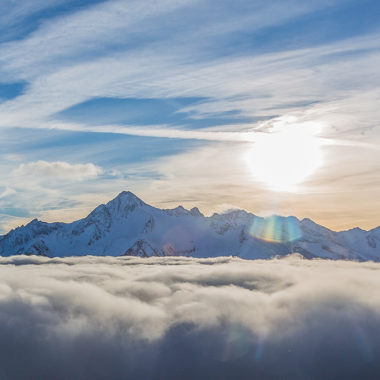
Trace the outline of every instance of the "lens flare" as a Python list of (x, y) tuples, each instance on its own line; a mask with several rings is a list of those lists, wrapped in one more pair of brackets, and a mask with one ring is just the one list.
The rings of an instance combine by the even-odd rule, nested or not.
[[(224, 344), (220, 348), (220, 355), (219, 360), (224, 362), (237, 360), (245, 355), (254, 349), (255, 345), (255, 341), (249, 331), (244, 328), (240, 326), (231, 326), (226, 328), (226, 338)], [(256, 350), (260, 350), (259, 348)]]
[(302, 237), (302, 233), (301, 229), (299, 225), (299, 221), (294, 217), (287, 217), (287, 218), (274, 215), (267, 218), (254, 217), (255, 218), (250, 228), (249, 232), (251, 236), (260, 239), (271, 242), (283, 243), (290, 242), (294, 241)]

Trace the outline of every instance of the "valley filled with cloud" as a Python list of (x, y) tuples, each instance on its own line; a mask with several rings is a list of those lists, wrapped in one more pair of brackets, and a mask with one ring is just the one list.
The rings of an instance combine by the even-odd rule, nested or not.
[(256, 378), (277, 379), (365, 379), (375, 378), (380, 369), (380, 294), (375, 291), (380, 285), (380, 264), (321, 260), (304, 260), (295, 254), (282, 259), (248, 261), (229, 257), (202, 259), (179, 257), (150, 258), (120, 257), (91, 257), (47, 258), (32, 256), (16, 256), (0, 259), (0, 377), (23, 379), (93, 379), (116, 378), (162, 379), (221, 379), (225, 378), (248, 379)]

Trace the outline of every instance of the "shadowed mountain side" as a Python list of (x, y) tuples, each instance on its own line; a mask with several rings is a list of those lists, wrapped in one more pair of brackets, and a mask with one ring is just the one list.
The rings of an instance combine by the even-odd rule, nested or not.
[(70, 223), (45, 223), (35, 219), (27, 225), (17, 228), (0, 238), (0, 255), (7, 256), (18, 254), (41, 255), (53, 257), (93, 255), (100, 256), (104, 255), (117, 256), (123, 255), (147, 257), (152, 256), (189, 256), (196, 257), (235, 256), (248, 259), (269, 258), (279, 255), (283, 256), (293, 252), (298, 252), (306, 258), (318, 257), (331, 259), (368, 260), (380, 261), (380, 228), (367, 231), (356, 229), (340, 232), (334, 232), (307, 219), (300, 220), (295, 217), (272, 216), (268, 218), (262, 218), (242, 210), (233, 210), (226, 213), (206, 217), (196, 208), (187, 210), (181, 206), (173, 209), (162, 210), (148, 205), (131, 192), (124, 191), (105, 205), (98, 206), (86, 218)]

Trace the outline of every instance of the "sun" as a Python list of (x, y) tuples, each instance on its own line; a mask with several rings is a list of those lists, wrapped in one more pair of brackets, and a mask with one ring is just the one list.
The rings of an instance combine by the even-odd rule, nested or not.
[(255, 179), (265, 184), (267, 188), (276, 191), (291, 192), (296, 191), (298, 186), (303, 182), (322, 164), (322, 155), (319, 138), (317, 136), (319, 129), (315, 124), (302, 124), (290, 125), (273, 132), (260, 134), (249, 151), (246, 158), (250, 169)]

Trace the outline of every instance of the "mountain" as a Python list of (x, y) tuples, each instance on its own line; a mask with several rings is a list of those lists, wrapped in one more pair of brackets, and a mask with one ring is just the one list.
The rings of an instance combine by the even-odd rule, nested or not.
[(113, 256), (128, 255), (145, 257), (152, 256), (167, 256), (176, 255), (198, 257), (210, 257), (232, 255), (247, 259), (269, 258), (296, 252), (307, 258), (349, 259), (362, 261), (369, 260), (380, 261), (380, 227), (367, 231), (357, 228), (347, 231), (335, 232), (317, 224), (309, 219), (300, 220), (294, 217), (273, 216), (266, 218), (256, 216), (243, 210), (235, 210), (222, 214), (215, 214), (210, 217), (204, 217), (197, 208), (187, 210), (181, 206), (173, 209), (159, 209), (145, 203), (131, 192), (126, 191), (121, 193), (107, 204), (98, 206), (86, 218), (70, 223), (46, 223), (35, 219), (25, 226), (18, 227), (0, 238), (0, 255), (5, 256), (17, 254), (55, 256), (109, 255)]

